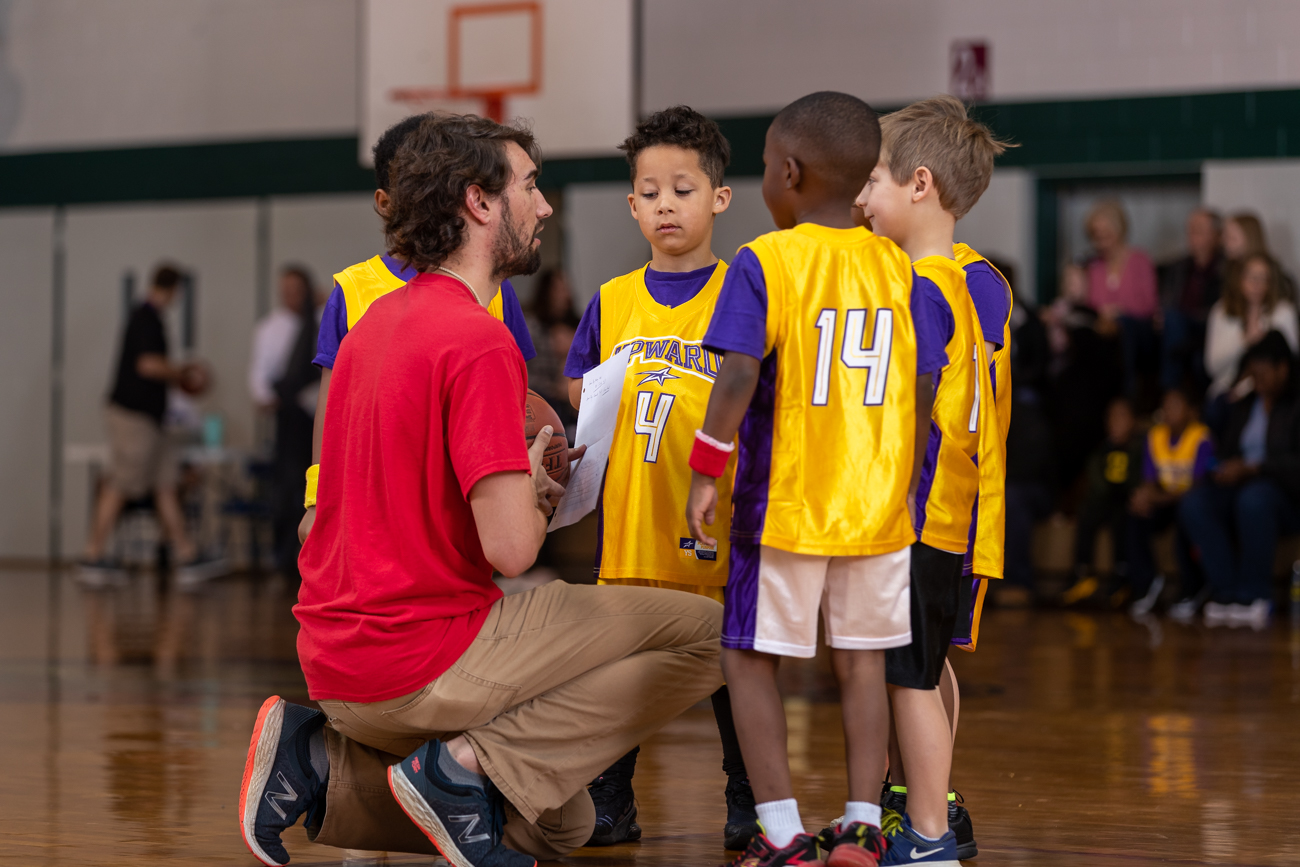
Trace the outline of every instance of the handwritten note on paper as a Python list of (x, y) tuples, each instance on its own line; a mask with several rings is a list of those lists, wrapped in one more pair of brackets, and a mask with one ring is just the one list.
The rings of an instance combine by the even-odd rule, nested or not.
[(587, 452), (572, 471), (569, 483), (550, 523), (548, 532), (575, 523), (596, 508), (617, 422), (624, 380), (630, 353), (625, 349), (590, 371), (583, 378), (582, 397), (574, 446), (587, 444)]

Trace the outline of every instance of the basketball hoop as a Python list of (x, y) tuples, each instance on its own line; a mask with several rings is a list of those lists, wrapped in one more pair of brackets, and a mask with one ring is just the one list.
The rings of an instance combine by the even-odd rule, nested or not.
[[(508, 96), (537, 94), (540, 90), (542, 66), (542, 5), (534, 0), (523, 1), (457, 5), (450, 9), (448, 23), (447, 86), (443, 88), (423, 87), (394, 88), (388, 93), (391, 100), (408, 106), (415, 112), (439, 109), (459, 113), (471, 113), (478, 107), (480, 114), (499, 123), (505, 121), (505, 101)], [(485, 68), (479, 68), (482, 58), (502, 58), (519, 65), (519, 58), (510, 51), (506, 39), (493, 46), (494, 36), (505, 34), (522, 37), (527, 48), (522, 70), (506, 70), (501, 63), (488, 62)], [(465, 43), (469, 43), (469, 51), (462, 51)], [(466, 59), (476, 62), (467, 68)]]

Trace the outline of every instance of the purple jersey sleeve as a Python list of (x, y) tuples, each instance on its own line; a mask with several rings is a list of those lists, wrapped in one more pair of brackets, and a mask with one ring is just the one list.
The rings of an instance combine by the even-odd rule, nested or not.
[(332, 370), (342, 340), (348, 331), (346, 302), (340, 287), (336, 282), (324, 308), (318, 331), (317, 353), (313, 361), (315, 365)]
[(948, 364), (946, 346), (955, 332), (955, 321), (950, 307), (938, 286), (927, 278), (914, 274), (910, 305), (916, 336), (917, 366), (917, 376), (936, 373)]
[(1158, 482), (1158, 471), (1152, 454), (1150, 442), (1151, 442), (1149, 433), (1143, 445), (1142, 474), (1142, 481), (1152, 483)]
[(703, 344), (708, 349), (721, 353), (738, 352), (761, 360), (765, 356), (766, 338), (767, 302), (766, 283), (761, 264), (751, 249), (742, 247), (726, 273)]
[(503, 321), (512, 334), (525, 361), (531, 361), (537, 354), (520, 303), (513, 287), (508, 280), (504, 280), (500, 287), (503, 305)]
[(1001, 349), (1004, 336), (1004, 327), (1010, 311), (1010, 294), (1007, 286), (999, 274), (988, 262), (980, 261), (965, 267), (967, 287), (977, 312), (984, 339)]
[(600, 335), (600, 295), (598, 291), (590, 301), (580, 321), (564, 366), (564, 376), (576, 379), (600, 364), (601, 358)]

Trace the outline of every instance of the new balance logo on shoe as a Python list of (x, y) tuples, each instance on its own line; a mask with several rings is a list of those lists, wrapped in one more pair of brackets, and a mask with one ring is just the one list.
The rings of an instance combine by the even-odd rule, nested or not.
[(457, 838), (457, 842), (464, 844), (486, 841), (490, 839), (490, 833), (472, 834), (480, 821), (479, 815), (465, 815), (463, 816), (448, 816), (450, 821), (459, 823), (463, 823), (465, 827)]
[(942, 847), (925, 851), (913, 850), (908, 856), (914, 861), (929, 857), (933, 855), (939, 854), (943, 851)]
[(418, 757), (415, 757), (412, 761), (412, 768), (414, 772), (419, 773), (421, 765)]
[(277, 778), (285, 790), (279, 793), (268, 790), (265, 794), (266, 801), (279, 816), (283, 820), (287, 820), (287, 814), (277, 801), (285, 801), (291, 804), (299, 798), (296, 792), (288, 782), (283, 772), (277, 772)]

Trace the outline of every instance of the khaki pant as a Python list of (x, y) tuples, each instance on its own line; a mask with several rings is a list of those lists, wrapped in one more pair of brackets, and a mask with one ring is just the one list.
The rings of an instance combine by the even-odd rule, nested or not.
[(722, 606), (704, 597), (640, 587), (578, 586), (556, 582), (497, 601), (478, 636), (453, 667), (417, 693), (387, 701), (365, 704), (327, 700), (318, 702), (330, 721), (325, 731), (330, 763), (326, 816), (315, 842), (342, 848), (431, 853), (436, 851), (391, 797), (386, 770), (430, 738), (467, 737), (486, 773), (509, 802), (505, 841), (510, 847), (543, 860), (560, 857), (585, 844), (595, 824), (594, 808), (584, 786), (593, 778), (688, 707), (712, 694), (723, 682), (718, 660)]
[(139, 499), (154, 491), (174, 489), (177, 485), (177, 471), (176, 460), (165, 431), (151, 416), (110, 403), (105, 408), (105, 423), (111, 451), (109, 476), (113, 485), (123, 497), (129, 500)]

